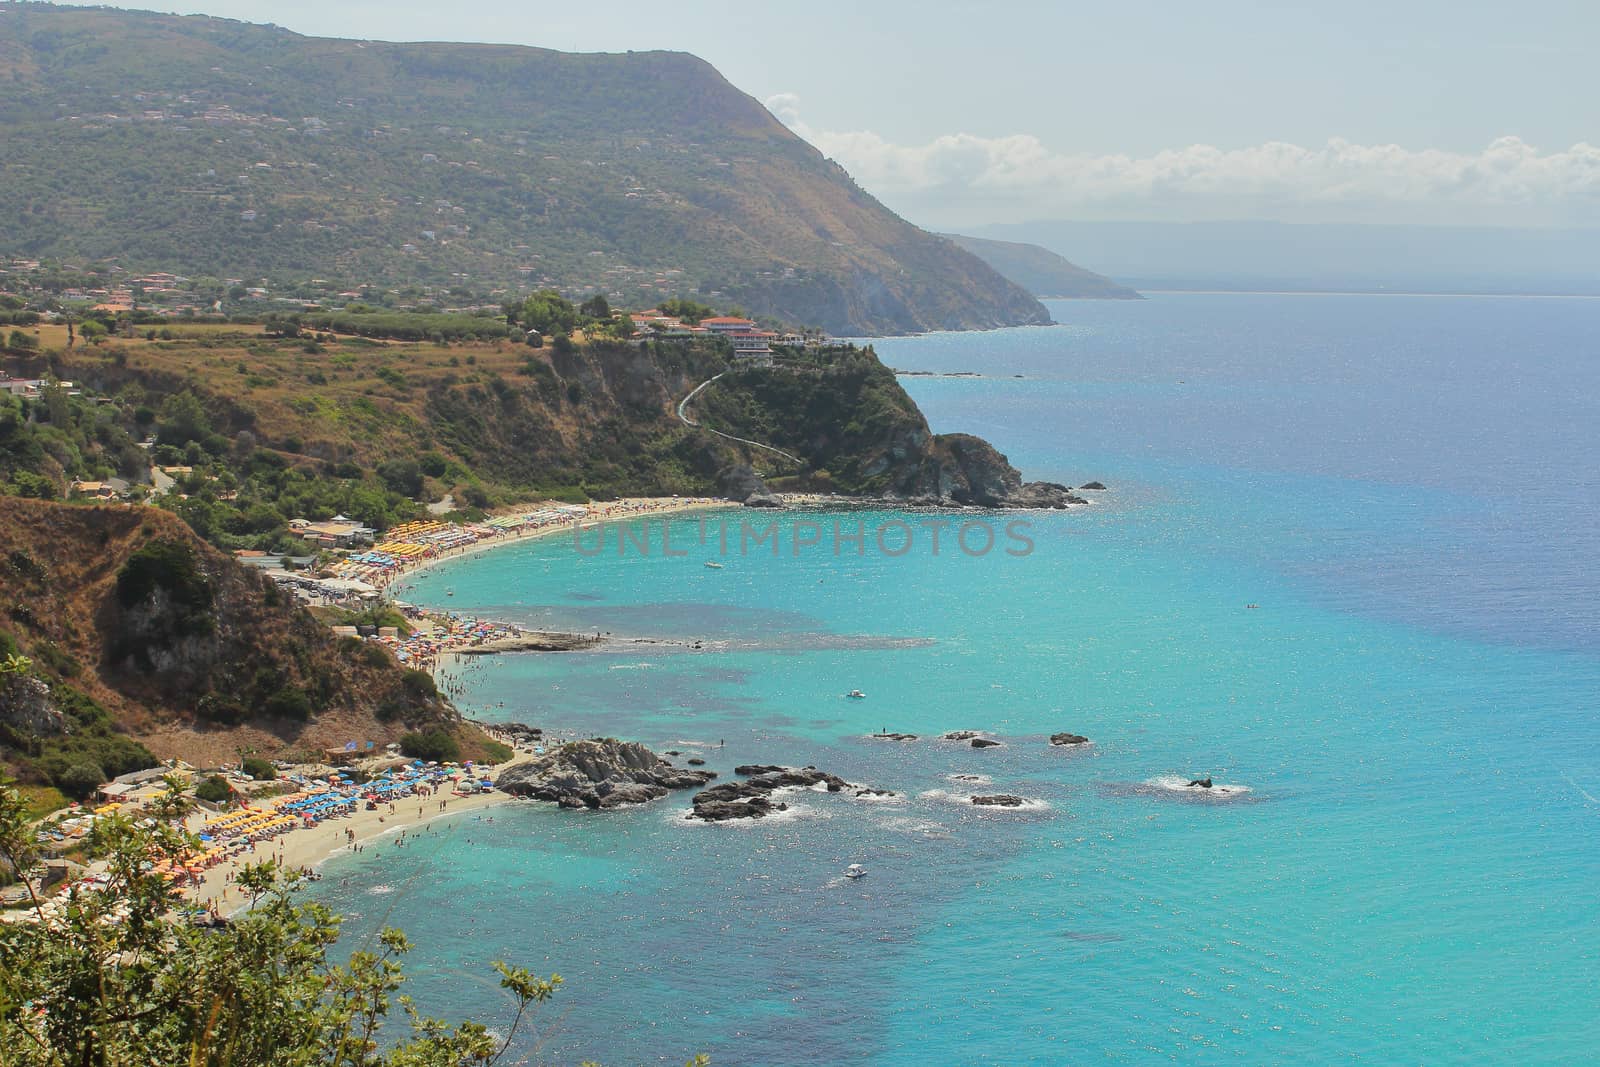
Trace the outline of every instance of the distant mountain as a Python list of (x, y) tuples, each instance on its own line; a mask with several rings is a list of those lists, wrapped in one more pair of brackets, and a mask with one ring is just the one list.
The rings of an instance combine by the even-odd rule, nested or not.
[(1054, 250), (1070, 250), (1120, 281), (1144, 289), (1329, 290), (1600, 295), (1600, 230), (1284, 223), (1261, 221), (1215, 222), (1099, 222), (1043, 221), (981, 227), (986, 238), (1035, 241)]
[(127, 269), (223, 277), (526, 290), (547, 285), (645, 303), (680, 292), (841, 334), (973, 328), (1049, 321), (1043, 305), (974, 256), (900, 219), (703, 61), (682, 53), (572, 54), (514, 46), (332, 40), (228, 20), (31, 4), (0, 4), (0, 256), (114, 261)]
[(1037, 245), (950, 234), (944, 234), (948, 239), (982, 259), (1002, 275), (1040, 298), (1103, 299), (1141, 299), (1139, 292), (1076, 265), (1056, 253)]

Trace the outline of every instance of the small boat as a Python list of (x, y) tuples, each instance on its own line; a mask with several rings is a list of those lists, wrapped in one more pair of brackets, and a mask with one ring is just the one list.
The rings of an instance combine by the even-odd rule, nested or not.
[(846, 869), (843, 876), (850, 879), (857, 879), (865, 877), (867, 873), (865, 868), (860, 864), (851, 864)]
[(844, 694), (846, 698), (853, 699), (865, 699), (865, 694), (858, 689), (853, 689)]
[(709, 560), (704, 563), (705, 568), (716, 569), (723, 569), (724, 565), (718, 562)]

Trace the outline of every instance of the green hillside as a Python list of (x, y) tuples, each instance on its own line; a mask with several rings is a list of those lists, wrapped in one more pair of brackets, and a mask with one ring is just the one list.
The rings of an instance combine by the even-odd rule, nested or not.
[(0, 12), (0, 256), (72, 262), (110, 260), (130, 270), (291, 283), (316, 278), (379, 286), (428, 285), (521, 291), (549, 285), (575, 292), (601, 291), (633, 304), (683, 292), (841, 334), (1048, 322), (1043, 306), (976, 257), (898, 218), (703, 61), (682, 53), (576, 54), (500, 45), (390, 43), (308, 38), (278, 28), (210, 18), (11, 3)]
[(1142, 299), (1138, 292), (1075, 264), (1041, 246), (958, 235), (945, 235), (955, 244), (979, 257), (1001, 274), (1036, 296), (1043, 298), (1113, 299)]

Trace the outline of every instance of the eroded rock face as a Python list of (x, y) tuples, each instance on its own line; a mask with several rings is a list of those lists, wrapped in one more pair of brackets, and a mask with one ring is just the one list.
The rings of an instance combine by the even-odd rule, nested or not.
[(602, 809), (647, 802), (667, 795), (671, 790), (701, 787), (716, 776), (714, 771), (680, 769), (672, 766), (640, 743), (609, 739), (594, 739), (567, 744), (538, 760), (509, 766), (495, 783), (497, 788), (512, 795), (556, 802), (563, 807), (585, 807)]
[(0, 674), (0, 725), (8, 726), (25, 735), (51, 736), (66, 732), (65, 716), (51, 702), (49, 685), (40, 679), (17, 671)]
[(994, 508), (1059, 509), (1088, 502), (1073, 494), (1070, 486), (1042, 481), (1023, 483), (1019, 473), (1002, 454), (985, 440), (968, 434), (941, 434), (918, 443), (923, 454), (921, 462), (898, 479), (894, 494), (912, 503), (933, 506), (963, 505)]
[(767, 485), (751, 466), (740, 462), (718, 472), (718, 484), (722, 492), (728, 499), (738, 502), (744, 502), (755, 495), (770, 495)]

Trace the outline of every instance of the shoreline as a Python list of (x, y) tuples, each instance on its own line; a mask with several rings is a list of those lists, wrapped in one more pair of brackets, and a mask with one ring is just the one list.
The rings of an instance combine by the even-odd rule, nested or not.
[[(385, 576), (376, 587), (385, 592), (404, 578), (416, 575), (446, 562), (512, 545), (572, 531), (590, 523), (638, 517), (650, 517), (695, 511), (740, 507), (735, 501), (705, 497), (686, 498), (636, 497), (589, 505), (594, 510), (584, 516), (530, 530), (513, 532), (444, 551), (435, 556), (406, 562)], [(490, 517), (514, 515), (527, 511), (527, 504), (515, 508), (501, 509)]]
[[(462, 796), (437, 794), (425, 797), (408, 796), (370, 812), (358, 807), (349, 817), (329, 818), (312, 827), (299, 827), (257, 845), (241, 855), (225, 859), (205, 871), (183, 894), (192, 903), (226, 917), (249, 906), (249, 899), (230, 880), (244, 865), (275, 859), (282, 867), (315, 871), (341, 852), (381, 846), (382, 839), (393, 837), (398, 842), (407, 832), (452, 815), (483, 811), (515, 800), (512, 796), (496, 791)], [(494, 779), (511, 766), (530, 761), (532, 757), (520, 756), (493, 767)], [(416, 805), (416, 814), (411, 814), (411, 805)]]

